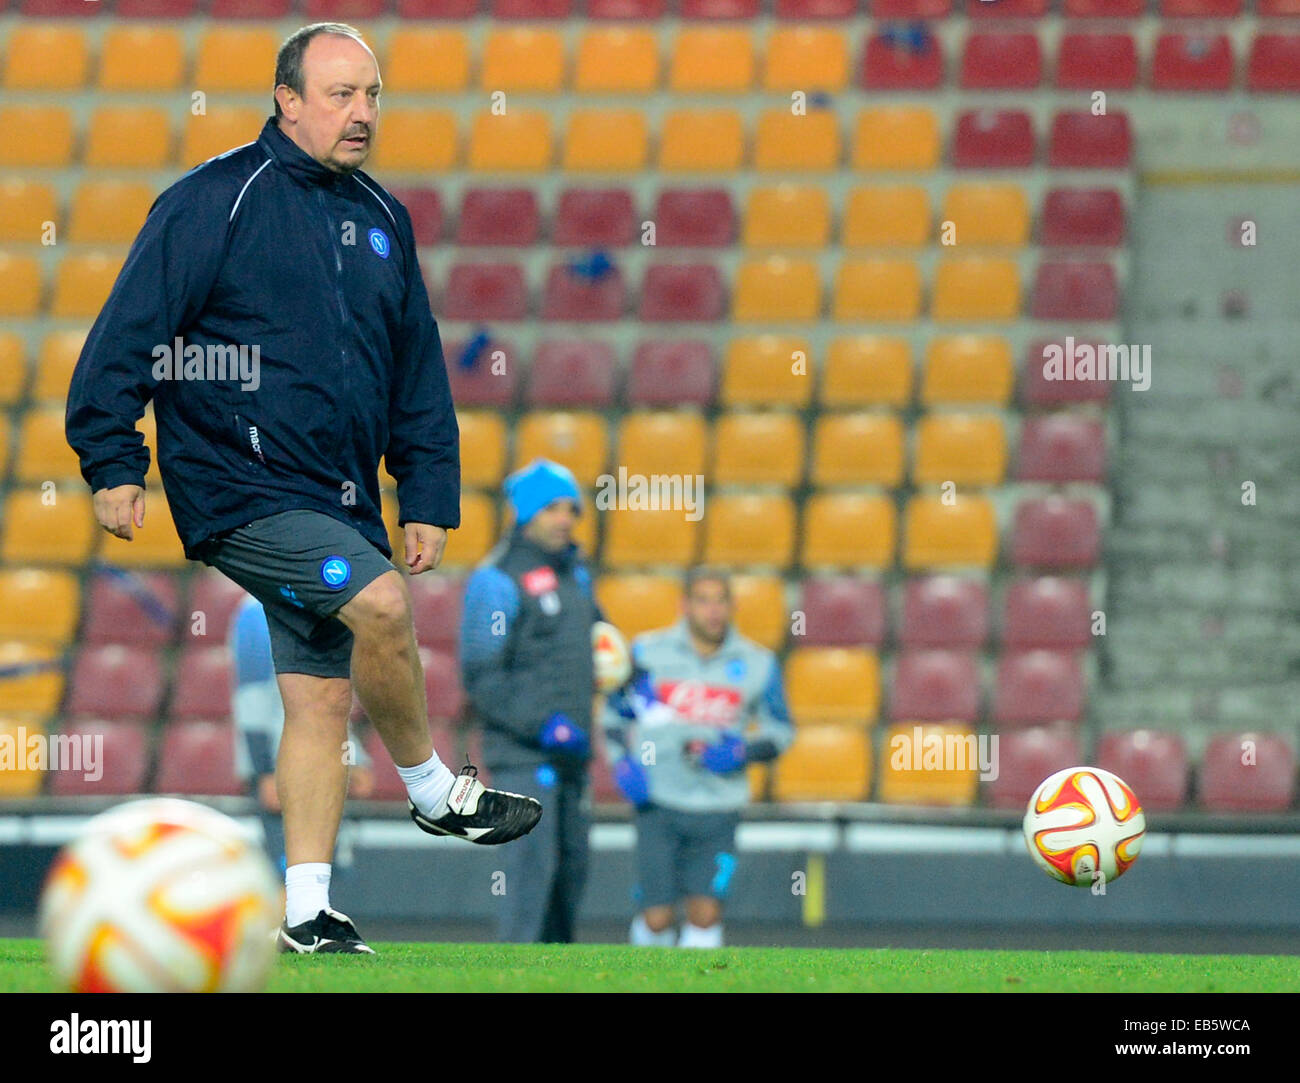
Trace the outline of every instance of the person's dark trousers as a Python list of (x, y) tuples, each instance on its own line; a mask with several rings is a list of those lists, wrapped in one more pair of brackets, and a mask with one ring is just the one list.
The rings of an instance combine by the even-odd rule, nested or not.
[(549, 767), (516, 767), (491, 770), (492, 788), (535, 795), (544, 807), (542, 817), (532, 832), (501, 847), (501, 871), (505, 873), (504, 893), (499, 899), (498, 938), (505, 942), (569, 943), (575, 939), (577, 915), (587, 876), (590, 822), (586, 777), (559, 779)]

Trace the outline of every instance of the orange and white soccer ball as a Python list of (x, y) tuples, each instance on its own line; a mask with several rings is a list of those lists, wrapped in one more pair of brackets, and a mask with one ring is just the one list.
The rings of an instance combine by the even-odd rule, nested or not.
[(1030, 854), (1037, 865), (1054, 878), (1072, 886), (1089, 887), (1117, 879), (1137, 860), (1146, 828), (1144, 813), (1132, 789), (1114, 774), (1096, 767), (1072, 767), (1055, 773), (1041, 783), (1029, 801), (1023, 823), (1024, 837)]
[(273, 935), (283, 912), (283, 893), (263, 851), (234, 820), (204, 805), (172, 798), (151, 798), (126, 803), (95, 817), (57, 856), (48, 875), (39, 905), (39, 926), (52, 967), (67, 987), (76, 992), (248, 992), (263, 987), (274, 956)]
[(615, 626), (606, 622), (595, 622), (592, 627), (592, 639), (597, 691), (603, 694), (611, 693), (623, 685), (631, 677), (632, 667), (630, 652), (625, 638)]

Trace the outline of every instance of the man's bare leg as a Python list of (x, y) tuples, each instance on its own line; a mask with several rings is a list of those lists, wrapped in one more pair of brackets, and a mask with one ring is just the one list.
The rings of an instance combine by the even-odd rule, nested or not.
[(343, 750), (352, 700), (349, 680), (345, 678), (326, 678), (287, 672), (277, 677), (285, 712), (285, 722), (278, 753), (276, 782), (284, 823), (286, 862), (289, 866), (306, 863), (330, 863), (341, 818), (347, 787), (347, 767)]

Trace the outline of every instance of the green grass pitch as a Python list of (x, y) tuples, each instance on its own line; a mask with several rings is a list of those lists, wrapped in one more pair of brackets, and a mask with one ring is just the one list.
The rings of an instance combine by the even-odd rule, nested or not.
[[(270, 992), (776, 992), (1247, 992), (1300, 991), (1300, 956), (1138, 954), (1090, 952), (747, 948), (708, 950), (641, 949), (610, 945), (559, 946), (413, 943), (377, 943), (378, 958), (328, 956), (280, 957), (271, 973)], [(54, 991), (57, 987), (38, 940), (0, 939), (0, 992)]]

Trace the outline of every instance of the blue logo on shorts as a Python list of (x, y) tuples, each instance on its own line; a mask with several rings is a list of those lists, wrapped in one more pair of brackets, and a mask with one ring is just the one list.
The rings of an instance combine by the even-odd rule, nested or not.
[(368, 239), (373, 251), (383, 259), (388, 259), (390, 251), (390, 241), (386, 234), (381, 230), (377, 228), (372, 228), (368, 234)]
[(339, 590), (349, 582), (351, 573), (350, 565), (346, 559), (338, 556), (330, 556), (323, 561), (320, 570), (321, 579), (330, 590)]

